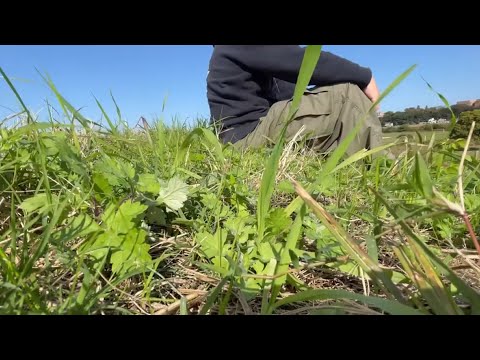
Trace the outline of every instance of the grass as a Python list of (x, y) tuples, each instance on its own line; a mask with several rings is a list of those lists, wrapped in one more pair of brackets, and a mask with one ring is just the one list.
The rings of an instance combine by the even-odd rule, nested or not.
[[(167, 126), (159, 120), (131, 129), (119, 114), (108, 117), (106, 127), (82, 117), (57, 90), (50, 79), (45, 79), (57, 96), (64, 117), (54, 118), (59, 112), (50, 108), (48, 121), (42, 123), (24, 109), (13, 125), (0, 128), (0, 314), (437, 314), (478, 314), (480, 310), (480, 263), (474, 240), (480, 229), (480, 158), (463, 152), (466, 142), (437, 137), (403, 142), (396, 161), (360, 152), (347, 159), (343, 155), (346, 143), (325, 159), (296, 144), (279, 139), (276, 147), (241, 152), (218, 141), (214, 130), (205, 121), (190, 126), (179, 123)], [(301, 90), (320, 54), (320, 47), (310, 47), (298, 83)], [(409, 74), (410, 69), (393, 82), (393, 87)]]
[[(394, 154), (398, 155), (402, 153), (406, 148), (404, 144), (407, 142), (413, 145), (406, 147), (411, 150), (414, 149), (422, 150), (433, 138), (434, 144), (441, 144), (449, 140), (449, 131), (445, 129), (440, 129), (431, 131), (426, 130), (414, 131), (410, 130), (391, 132), (385, 132), (383, 135), (383, 145), (391, 144), (393, 142), (399, 143), (391, 148), (391, 150)], [(468, 154), (475, 157), (480, 157), (480, 148), (478, 142), (473, 142), (470, 147)], [(460, 146), (458, 149), (463, 150)]]
[[(413, 131), (405, 131), (399, 132), (383, 133), (384, 144), (392, 143), (391, 142), (401, 137), (404, 137), (414, 141), (414, 142), (418, 142), (419, 140), (417, 132)], [(440, 142), (444, 140), (448, 139), (449, 132), (446, 130), (436, 130), (432, 131), (417, 131), (420, 135), (423, 143), (428, 142), (435, 134), (436, 141)]]

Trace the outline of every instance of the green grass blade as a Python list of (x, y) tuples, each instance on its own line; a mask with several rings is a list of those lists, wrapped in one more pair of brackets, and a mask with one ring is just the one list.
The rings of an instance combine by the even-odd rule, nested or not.
[(168, 99), (168, 95), (169, 94), (165, 95), (162, 105), (162, 113), (163, 113), (166, 106), (166, 104)]
[(113, 123), (108, 115), (105, 111), (103, 107), (96, 97), (94, 95), (94, 98), (103, 115), (104, 115), (113, 135), (118, 135), (118, 131), (116, 127)]
[[(341, 167), (337, 168), (337, 164), (344, 155), (366, 118), (368, 114), (372, 112), (381, 101), (387, 96), (415, 69), (417, 65), (413, 65), (397, 77), (382, 93), (377, 101), (371, 105), (370, 109), (358, 123), (352, 132), (348, 134), (335, 150), (330, 155), (327, 161), (324, 165), (321, 172), (318, 177), (318, 179), (323, 179), (335, 171), (341, 169)], [(290, 215), (299, 208), (302, 202), (301, 198), (298, 197), (292, 201), (286, 209), (286, 213)], [(307, 191), (310, 192), (314, 190), (317, 185), (316, 183), (307, 186)]]
[(320, 179), (331, 173), (336, 166), (338, 162), (343, 156), (346, 152), (349, 146), (354, 139), (359, 130), (363, 125), (367, 117), (383, 100), (387, 96), (406, 78), (410, 75), (411, 72), (415, 69), (417, 65), (413, 65), (401, 74), (388, 86), (386, 90), (382, 92), (377, 100), (370, 107), (367, 113), (360, 119), (352, 132), (346, 136), (343, 140), (330, 156), (325, 165), (322, 171), (323, 176), (319, 176)]
[[(441, 273), (447, 277), (467, 299), (469, 299), (472, 305), (473, 311), (480, 311), (480, 294), (478, 293), (457, 276), (444, 262), (437, 258), (437, 257), (430, 249), (413, 231), (404, 220), (398, 222), (404, 232), (433, 262), (437, 267)], [(373, 189), (371, 189), (382, 203), (384, 204), (387, 209), (395, 218), (399, 218), (399, 217), (395, 210), (387, 200), (378, 192)]]
[(220, 282), (214, 289), (207, 298), (206, 302), (205, 303), (199, 313), (199, 315), (206, 315), (213, 305), (215, 301), (218, 297), (220, 293), (224, 286), (227, 282), (229, 280), (228, 277), (224, 277)]
[(398, 301), (405, 303), (406, 301), (402, 294), (387, 275), (348, 234), (329, 213), (324, 210), (303, 188), (299, 183), (295, 182), (294, 186), (297, 193), (316, 215), (349, 255), (389, 297), (393, 297)]
[[(275, 275), (283, 274), (287, 271), (291, 262), (290, 253), (292, 251), (295, 249), (298, 241), (301, 236), (302, 227), (304, 218), (306, 214), (306, 207), (305, 205), (301, 207), (299, 212), (287, 236), (286, 243), (281, 252), (280, 261), (277, 265)], [(271, 308), (281, 290), (281, 286), (285, 283), (286, 279), (286, 275), (280, 277), (276, 277), (273, 282), (272, 287), (270, 303), (269, 310), (265, 309), (267, 313), (271, 313)]]
[(387, 149), (396, 145), (398, 145), (396, 143), (392, 143), (390, 144), (386, 144), (369, 150), (363, 149), (352, 155), (346, 159), (332, 170), (332, 173), (334, 173), (341, 169), (358, 161), (368, 156), (370, 156)]
[(12, 90), (22, 106), (24, 110), (27, 114), (28, 116), (27, 120), (29, 124), (33, 119), (28, 109), (17, 91), (13, 84), (8, 77), (1, 67), (0, 68), (0, 73), (11, 89)]
[(318, 45), (309, 45), (306, 49), (299, 74), (294, 92), (294, 95), (289, 113), (288, 119), (290, 119), (298, 110), (303, 96), (306, 89), (309, 84), (314, 71), (316, 67), (321, 54), (321, 50), (322, 46)]
[(415, 156), (415, 166), (414, 177), (417, 190), (424, 198), (428, 199), (432, 199), (433, 195), (433, 183), (429, 173), (427, 165), (425, 161), (418, 151)]
[(306, 48), (296, 85), (293, 98), (289, 112), (282, 130), (270, 156), (267, 160), (261, 182), (260, 191), (257, 206), (257, 219), (258, 241), (262, 241), (264, 235), (266, 219), (270, 206), (271, 199), (274, 189), (276, 174), (278, 170), (279, 162), (282, 153), (285, 140), (285, 136), (288, 125), (292, 120), (300, 105), (302, 97), (310, 81), (312, 75), (321, 53), (321, 46), (315, 45)]
[(64, 200), (60, 202), (60, 197), (58, 197), (58, 203), (54, 204), (50, 203), (50, 205), (55, 205), (55, 209), (51, 215), (51, 219), (48, 225), (43, 233), (40, 241), (36, 248), (35, 252), (28, 259), (22, 271), (21, 275), (23, 278), (30, 275), (32, 268), (34, 264), (45, 252), (49, 244), (50, 238), (52, 234), (55, 227), (60, 219), (63, 212), (66, 207), (71, 199), (67, 196)]
[(427, 285), (426, 289), (420, 289), (423, 295), (429, 302), (429, 303), (436, 314), (443, 315), (461, 315), (462, 312), (455, 302), (455, 301), (442, 282), (439, 275), (426, 255), (418, 246), (415, 242), (408, 238), (411, 245), (412, 252), (415, 256), (416, 262), (420, 265), (424, 272)]
[(179, 312), (180, 310), (180, 315), (188, 315), (187, 301), (185, 297), (183, 295), (180, 300), (180, 307)]
[(93, 121), (86, 118), (75, 108), (63, 97), (57, 89), (52, 80), (48, 77), (46, 77), (41, 74), (40, 75), (44, 80), (52, 91), (53, 91), (56, 96), (58, 101), (62, 107), (66, 116), (68, 117), (68, 111), (74, 119), (78, 120), (84, 129), (89, 132), (91, 125), (95, 125), (101, 128), (101, 125)]
[(120, 109), (113, 95), (112, 91), (110, 91), (110, 93), (112, 100), (114, 103), (116, 110), (118, 118), (119, 123), (123, 123), (126, 127), (128, 127), (128, 123), (127, 122), (122, 120), (122, 117)]
[(204, 146), (209, 152), (213, 150), (213, 153), (217, 159), (219, 161), (223, 163), (225, 160), (223, 153), (222, 145), (212, 131), (208, 129), (202, 128), (197, 128), (191, 132), (187, 137), (182, 143), (179, 149), (177, 150), (175, 160), (175, 169), (185, 162), (188, 149), (199, 139)]
[(396, 301), (362, 295), (343, 290), (330, 290), (317, 289), (313, 290), (307, 290), (297, 294), (290, 296), (275, 303), (273, 307), (276, 309), (282, 306), (298, 302), (328, 300), (336, 300), (347, 299), (359, 301), (379, 309), (392, 315), (426, 315), (421, 312), (413, 308)]
[(379, 263), (378, 256), (379, 258), (378, 248), (377, 243), (375, 237), (371, 235), (367, 235), (365, 238), (367, 248), (367, 252), (368, 254), (374, 262), (378, 265)]
[(432, 84), (428, 83), (422, 76), (422, 78), (429, 88), (432, 91), (440, 98), (446, 107), (450, 110), (452, 117), (449, 129), (449, 131), (453, 130), (454, 126), (455, 127), (457, 120), (455, 115), (449, 103), (445, 97), (440, 93), (435, 90), (434, 89), (431, 85)]
[[(167, 146), (166, 135), (165, 126), (163, 122), (158, 120), (155, 124), (156, 134), (156, 149), (158, 150), (158, 154), (163, 154), (166, 144)], [(161, 158), (163, 162), (163, 157), (161, 157)], [(215, 151), (218, 152), (218, 150)]]

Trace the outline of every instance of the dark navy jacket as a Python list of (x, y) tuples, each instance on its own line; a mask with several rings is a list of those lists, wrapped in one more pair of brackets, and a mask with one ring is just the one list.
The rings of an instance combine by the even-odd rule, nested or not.
[[(304, 55), (305, 49), (297, 45), (216, 45), (210, 60), (209, 71), (207, 78), (207, 94), (212, 120), (220, 124), (221, 131), (220, 136), (223, 142), (235, 142), (243, 138), (256, 128), (260, 118), (266, 115), (271, 105), (278, 101), (290, 99), (293, 95), (295, 85)], [(356, 84), (362, 88), (366, 87), (371, 80), (372, 74), (371, 70), (328, 52), (322, 52), (320, 58), (311, 80), (310, 85), (322, 86), (348, 82)]]

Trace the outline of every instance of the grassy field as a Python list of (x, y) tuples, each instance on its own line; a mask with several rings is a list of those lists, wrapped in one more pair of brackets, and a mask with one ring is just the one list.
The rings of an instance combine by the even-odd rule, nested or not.
[[(394, 141), (399, 138), (406, 138), (410, 141), (418, 142), (419, 140), (417, 132), (413, 131), (406, 131), (400, 132), (383, 133), (384, 143), (390, 143)], [(433, 131), (419, 131), (423, 143), (428, 143), (432, 137), (433, 134), (435, 134), (435, 141), (442, 141), (448, 138), (449, 132), (445, 130), (435, 130)]]
[(463, 157), (459, 149), (468, 143), (445, 139), (420, 147), (413, 142), (402, 145), (405, 150), (395, 161), (361, 152), (346, 158), (341, 146), (326, 158), (293, 143), (283, 143), (282, 136), (274, 148), (241, 152), (219, 142), (213, 129), (202, 124), (189, 126), (175, 124), (167, 127), (160, 121), (144, 122), (142, 128), (129, 129), (118, 110), (115, 121), (105, 113), (106, 126), (92, 123), (76, 111), (49, 82), (59, 101), (64, 118), (56, 119), (52, 108), (45, 123), (33, 118), (26, 110), (18, 115), (16, 126), (0, 127), (0, 314), (285, 314), (480, 314), (480, 265), (475, 233), (480, 231), (480, 159), (472, 156)]
[[(383, 137), (383, 144), (388, 144), (394, 142), (399, 144), (390, 148), (395, 155), (399, 155), (407, 149), (412, 150), (420, 150), (430, 143), (433, 137), (434, 143), (441, 144), (447, 140), (449, 136), (449, 131), (442, 129), (438, 130), (428, 131), (423, 130), (417, 131), (412, 130), (393, 132), (384, 132)], [(478, 157), (480, 156), (480, 148), (478, 142), (472, 141), (470, 145), (470, 150), (466, 153), (471, 156)], [(404, 145), (409, 142), (408, 146)], [(460, 151), (461, 147), (459, 147)]]

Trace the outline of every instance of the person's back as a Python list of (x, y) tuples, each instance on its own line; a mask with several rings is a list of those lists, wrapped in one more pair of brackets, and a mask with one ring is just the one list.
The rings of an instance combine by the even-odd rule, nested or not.
[[(259, 130), (259, 124), (262, 120), (267, 119), (273, 108), (277, 107), (291, 99), (303, 58), (305, 49), (295, 45), (216, 45), (210, 61), (207, 82), (207, 96), (213, 121), (220, 125), (220, 137), (223, 142), (244, 143)], [(373, 80), (372, 74), (370, 70), (328, 52), (322, 52), (320, 59), (312, 77), (310, 84), (319, 87), (331, 86), (348, 83), (355, 85), (362, 89), (366, 89)], [(317, 125), (327, 120), (313, 120)], [(273, 134), (263, 134), (268, 137)]]
[(224, 142), (235, 142), (243, 138), (255, 128), (259, 118), (266, 115), (269, 109), (275, 102), (292, 97), (295, 84), (275, 79), (266, 72), (260, 72), (250, 67), (248, 63), (252, 54), (245, 46), (216, 46), (211, 58), (207, 82), (207, 95), (213, 119), (220, 121), (223, 130), (219, 135)]

